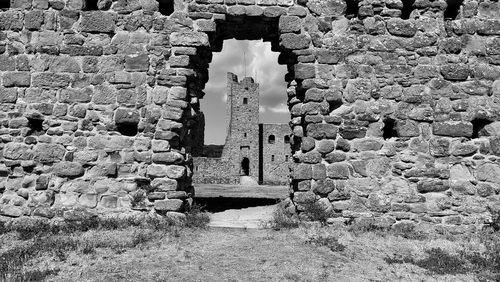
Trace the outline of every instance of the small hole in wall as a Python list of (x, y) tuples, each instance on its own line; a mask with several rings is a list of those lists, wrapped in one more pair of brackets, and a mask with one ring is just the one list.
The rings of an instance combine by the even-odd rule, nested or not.
[(354, 18), (358, 17), (359, 11), (359, 1), (357, 0), (346, 0), (346, 6), (347, 4), (346, 11), (346, 17), (349, 18)]
[(487, 125), (492, 123), (492, 121), (485, 119), (478, 118), (471, 121), (471, 122), (473, 126), (473, 131), (472, 138), (479, 138), (482, 132), (481, 132), (484, 128)]
[(289, 144), (290, 142), (290, 136), (286, 135), (285, 137), (284, 135), (284, 142), (285, 144)]
[(243, 104), (248, 104), (248, 98), (243, 98)]
[(117, 125), (116, 123), (117, 131), (121, 134), (127, 136), (133, 136), (137, 135), (138, 131), (138, 124), (136, 123), (118, 123)]
[(389, 139), (394, 137), (398, 137), (397, 134), (397, 132), (395, 128), (396, 122), (394, 119), (390, 118), (386, 118), (384, 121), (383, 136), (384, 139)]
[(98, 10), (98, 0), (85, 0), (84, 3), (83, 10), (86, 11)]
[(159, 4), (159, 12), (163, 15), (167, 16), (171, 15), (174, 11), (174, 1), (172, 0), (157, 0)]
[(415, 0), (403, 0), (403, 5), (401, 17), (403, 19), (409, 19), (412, 11), (414, 10), (413, 4), (415, 3)]
[(269, 135), (268, 139), (268, 143), (270, 144), (274, 144), (275, 142), (275, 136), (273, 135)]
[(460, 13), (460, 9), (463, 3), (463, 0), (446, 0), (448, 6), (444, 12), (444, 18), (448, 20), (455, 20), (459, 14)]
[(271, 161), (274, 162), (275, 158), (275, 156), (273, 154), (271, 157)]
[(0, 0), (0, 9), (9, 9), (10, 7), (10, 0)]
[(28, 118), (28, 126), (30, 129), (29, 133), (27, 134), (30, 135), (39, 136), (45, 134), (45, 130), (43, 128), (43, 121), (42, 119), (38, 119)]

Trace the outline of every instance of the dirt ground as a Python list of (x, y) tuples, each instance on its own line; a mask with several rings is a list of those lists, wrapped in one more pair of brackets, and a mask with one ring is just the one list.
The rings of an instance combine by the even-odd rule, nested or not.
[[(424, 255), (424, 249), (439, 247), (453, 253), (464, 247), (465, 242), (458, 240), (434, 239), (422, 241), (405, 239), (391, 235), (382, 236), (369, 232), (358, 235), (330, 228), (311, 227), (279, 231), (211, 228), (204, 230), (183, 229), (175, 236), (166, 236), (160, 240), (148, 242), (136, 248), (122, 250), (99, 248), (91, 254), (71, 253), (64, 262), (49, 258), (42, 258), (33, 265), (54, 267), (59, 269), (58, 275), (49, 277), (48, 281), (238, 281), (478, 281), (472, 274), (450, 275), (435, 275), (415, 265), (407, 263), (388, 264), (384, 258), (407, 254), (417, 257)], [(346, 248), (333, 249), (321, 244), (311, 244), (313, 238), (324, 238), (332, 236), (338, 239), (338, 243)]]

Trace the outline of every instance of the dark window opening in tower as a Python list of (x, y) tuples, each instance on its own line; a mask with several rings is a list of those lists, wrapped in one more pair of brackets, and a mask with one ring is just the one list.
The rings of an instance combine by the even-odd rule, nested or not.
[(275, 142), (275, 136), (273, 135), (269, 135), (268, 139), (268, 143), (270, 144), (274, 144)]
[(83, 10), (86, 11), (91, 11), (98, 10), (98, 0), (86, 0), (84, 1)]
[(286, 135), (285, 137), (284, 135), (284, 142), (285, 144), (289, 144), (290, 142), (290, 136)]
[(390, 118), (386, 118), (383, 122), (384, 123), (383, 132), (383, 138), (385, 139), (389, 139), (394, 137), (398, 137), (398, 135), (395, 126), (396, 126), (396, 122), (394, 119)]
[(271, 162), (274, 162), (275, 158), (275, 156), (273, 155), (271, 155)]
[(159, 12), (163, 15), (167, 16), (171, 15), (174, 11), (174, 1), (172, 0), (157, 0), (159, 4)]
[(28, 118), (28, 126), (30, 129), (28, 133), (28, 135), (32, 135), (37, 136), (45, 134), (45, 130), (43, 128), (43, 119)]
[(116, 125), (117, 131), (121, 134), (125, 136), (136, 136), (138, 132), (138, 124), (136, 123), (119, 123), (117, 124)]
[(354, 18), (358, 17), (359, 11), (359, 1), (357, 0), (346, 0), (346, 5), (347, 5), (345, 14), (347, 18)]
[(415, 0), (403, 0), (403, 5), (401, 17), (403, 19), (409, 19), (411, 14), (414, 9), (413, 4), (414, 6)]
[(487, 119), (478, 118), (471, 121), (471, 122), (473, 126), (473, 131), (472, 138), (478, 138), (482, 136), (486, 136), (489, 135), (485, 133), (483, 129), (487, 126), (487, 125), (492, 123), (493, 122)]
[(245, 157), (242, 161), (241, 164), (241, 174), (245, 176), (248, 176), (250, 172), (250, 163), (249, 159)]
[(287, 155), (285, 155), (285, 161), (288, 162), (289, 160), (289, 156)]
[(446, 0), (448, 6), (444, 12), (444, 19), (447, 20), (455, 20), (458, 16), (460, 13), (460, 9), (463, 3), (463, 0)]
[(243, 104), (246, 104), (244, 105), (248, 104), (248, 98), (243, 98)]

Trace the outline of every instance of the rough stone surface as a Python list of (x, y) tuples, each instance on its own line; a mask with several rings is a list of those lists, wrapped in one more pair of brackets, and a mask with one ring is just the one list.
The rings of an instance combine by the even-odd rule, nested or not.
[[(409, 19), (401, 19), (403, 7), (400, 1), (360, 1), (357, 15), (341, 0), (278, 1), (272, 0), (199, 0), (189, 3), (176, 2), (172, 15), (162, 15), (157, 0), (99, 0), (95, 11), (84, 10), (83, 0), (16, 0), (0, 13), (0, 216), (11, 218), (32, 215), (50, 218), (58, 215), (53, 212), (64, 206), (64, 217), (72, 219), (101, 213), (137, 211), (167, 213), (182, 211), (190, 205), (197, 182), (236, 184), (241, 182), (289, 185), (291, 195), (287, 209), (300, 213), (308, 202), (316, 202), (327, 210), (333, 210), (339, 221), (371, 219), (375, 223), (398, 230), (408, 230), (420, 224), (435, 224), (465, 229), (479, 227), (489, 215), (488, 207), (499, 206), (500, 106), (500, 37), (499, 4), (494, 1), (464, 1), (457, 19), (443, 19), (446, 1), (416, 1)], [(279, 55), (278, 62), (287, 66), (285, 97), (290, 114), (289, 124), (259, 124), (258, 84), (251, 79), (228, 75), (228, 98), (233, 126), (224, 146), (204, 146), (204, 115), (200, 110), (211, 59), (228, 38), (268, 41)], [(145, 196), (142, 203), (133, 202), (142, 191)]]

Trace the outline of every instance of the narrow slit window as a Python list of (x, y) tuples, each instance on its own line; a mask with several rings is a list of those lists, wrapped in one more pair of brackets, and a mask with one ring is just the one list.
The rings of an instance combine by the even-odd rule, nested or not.
[(247, 133), (244, 133), (244, 137), (246, 138), (247, 137)]
[(270, 144), (274, 144), (275, 142), (275, 136), (273, 135), (269, 135), (268, 139), (268, 143)]
[(243, 104), (246, 104), (244, 105), (248, 104), (248, 98), (243, 98)]
[(138, 124), (136, 123), (120, 123), (116, 124), (117, 128), (117, 131), (121, 134), (125, 136), (136, 136), (138, 132)]
[(403, 19), (409, 19), (411, 14), (414, 9), (413, 4), (414, 6), (415, 0), (403, 0), (403, 5), (401, 17)]
[(28, 126), (30, 130), (29, 131), (28, 135), (39, 136), (45, 134), (45, 130), (43, 128), (43, 119), (28, 118)]
[(487, 135), (482, 132), (485, 126), (492, 123), (493, 122), (487, 119), (475, 119), (471, 121), (471, 122), (473, 126), (473, 131), (472, 138), (479, 138), (480, 136)]
[(271, 155), (271, 161), (274, 162), (275, 158), (275, 156), (273, 155)]
[(347, 5), (345, 14), (347, 18), (354, 18), (358, 17), (359, 11), (359, 1), (357, 0), (346, 0), (346, 5)]
[(83, 10), (85, 11), (89, 11), (98, 10), (98, 0), (86, 0), (84, 1)]
[(463, 3), (463, 0), (448, 0), (446, 1), (448, 6), (444, 12), (444, 19), (447, 20), (453, 20), (457, 19), (457, 18), (460, 13), (460, 9)]
[(290, 142), (290, 136), (286, 135), (285, 137), (284, 135), (284, 142), (285, 144), (289, 144)]
[(285, 161), (288, 162), (289, 160), (289, 156), (287, 155), (285, 155)]
[(159, 12), (163, 15), (167, 16), (171, 15), (174, 11), (174, 1), (172, 0), (157, 0), (159, 4)]
[(397, 135), (396, 126), (396, 122), (394, 119), (390, 118), (386, 118), (384, 121), (383, 136), (384, 139), (389, 139), (394, 137), (398, 137)]

